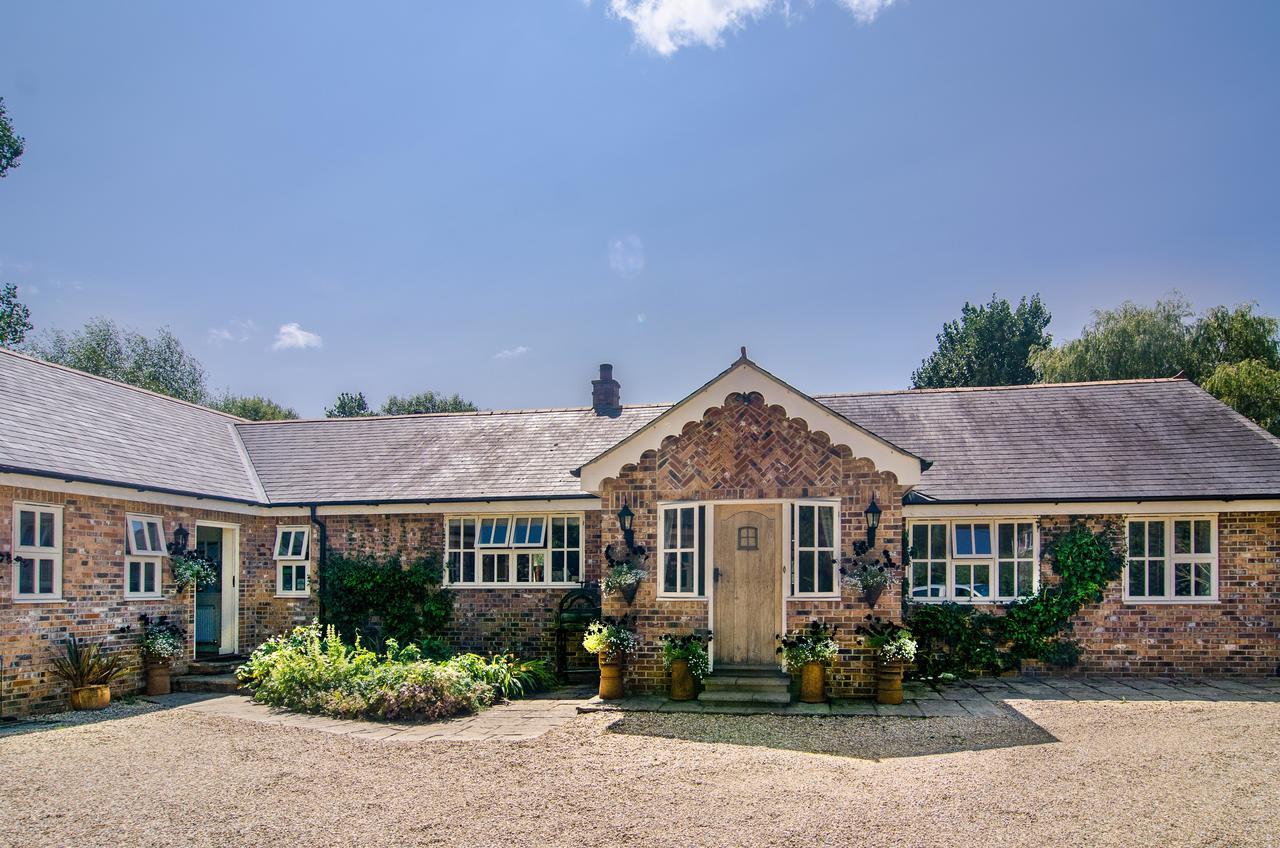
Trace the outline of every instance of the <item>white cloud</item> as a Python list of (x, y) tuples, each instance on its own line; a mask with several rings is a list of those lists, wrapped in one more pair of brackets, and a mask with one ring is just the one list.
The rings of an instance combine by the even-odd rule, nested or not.
[(529, 353), (531, 349), (525, 345), (520, 345), (513, 348), (501, 350), (493, 356), (494, 359), (507, 360), (522, 357)]
[(645, 264), (644, 246), (642, 240), (634, 234), (629, 234), (609, 240), (608, 249), (608, 259), (611, 270), (624, 277), (633, 277), (643, 271)]
[[(608, 8), (612, 15), (630, 24), (638, 42), (664, 56), (673, 54), (682, 47), (700, 45), (715, 48), (722, 45), (724, 33), (742, 29), (748, 24), (764, 16), (778, 11), (790, 19), (790, 0), (609, 0)], [(868, 23), (896, 0), (835, 0), (850, 11), (859, 22)]]
[(208, 343), (220, 347), (227, 343), (242, 343), (247, 341), (256, 329), (255, 323), (248, 319), (233, 319), (224, 327), (210, 328), (207, 337)]
[(647, 314), (642, 312), (637, 314), (636, 319), (637, 323), (644, 323), (647, 319)]
[(302, 329), (298, 323), (286, 323), (279, 327), (275, 340), (272, 346), (273, 350), (317, 348), (322, 346), (322, 338), (318, 334)]

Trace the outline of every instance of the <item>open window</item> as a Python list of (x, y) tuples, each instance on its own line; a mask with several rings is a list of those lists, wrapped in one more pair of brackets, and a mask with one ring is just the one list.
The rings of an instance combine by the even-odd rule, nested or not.
[(446, 519), (445, 538), (446, 579), (450, 585), (485, 587), (555, 585), (576, 584), (582, 581), (582, 517), (577, 515), (514, 515), (493, 516), (451, 516)]
[(309, 576), (309, 543), (310, 527), (306, 526), (278, 527), (275, 554), (277, 564), (277, 595), (288, 597), (305, 597), (310, 595)]
[(152, 556), (157, 557), (165, 555), (163, 524), (160, 518), (152, 516), (132, 514), (127, 514), (127, 521), (128, 530), (127, 537), (127, 548), (130, 555), (139, 557)]

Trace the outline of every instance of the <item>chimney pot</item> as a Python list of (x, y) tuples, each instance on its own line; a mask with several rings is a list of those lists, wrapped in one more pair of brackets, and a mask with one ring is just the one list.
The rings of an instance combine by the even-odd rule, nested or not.
[(592, 405), (596, 415), (616, 415), (621, 411), (620, 395), (620, 383), (613, 378), (613, 366), (608, 363), (602, 363), (599, 368), (599, 379), (592, 381)]

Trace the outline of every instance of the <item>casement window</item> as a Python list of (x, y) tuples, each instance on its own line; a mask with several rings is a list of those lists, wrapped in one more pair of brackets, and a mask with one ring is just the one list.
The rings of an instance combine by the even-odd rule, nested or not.
[(797, 503), (792, 506), (792, 565), (789, 583), (791, 595), (797, 597), (839, 597), (836, 553), (839, 549), (837, 509), (835, 504)]
[(914, 521), (908, 526), (911, 563), (909, 574), (911, 599), (923, 601), (952, 601), (966, 603), (1006, 602), (1034, 593), (1037, 587), (1038, 535), (1036, 524), (1032, 519), (998, 519), (981, 521), (971, 520), (953, 521)]
[(706, 525), (706, 507), (698, 505), (680, 506), (666, 506), (660, 509), (660, 540), (659, 561), (661, 568), (659, 596), (690, 598), (705, 597), (705, 547), (703, 543)]
[(1128, 519), (1126, 536), (1127, 560), (1124, 582), (1124, 600), (1137, 603), (1168, 602), (1209, 602), (1217, 600), (1217, 583), (1218, 571), (1216, 518), (1212, 516), (1133, 517)]
[(37, 601), (62, 600), (62, 535), (63, 507), (24, 503), (14, 503), (12, 573), (13, 600), (18, 601)]
[(459, 516), (446, 518), (446, 579), (449, 585), (472, 586), (567, 585), (582, 581), (582, 517), (574, 515), (514, 515), (510, 516)]
[(137, 599), (160, 598), (162, 593), (162, 557), (166, 555), (164, 530), (162, 520), (154, 516), (126, 514), (126, 527), (125, 597)]
[(310, 591), (308, 573), (310, 555), (309, 546), (310, 526), (305, 526), (277, 527), (277, 537), (275, 549), (275, 558), (277, 562), (277, 596), (306, 597)]

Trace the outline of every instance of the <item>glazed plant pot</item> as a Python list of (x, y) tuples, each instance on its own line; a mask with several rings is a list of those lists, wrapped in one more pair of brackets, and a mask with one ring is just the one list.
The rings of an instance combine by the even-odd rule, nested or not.
[(801, 669), (800, 701), (804, 703), (825, 703), (825, 669), (822, 663), (816, 662), (804, 663)]
[(903, 700), (902, 686), (903, 662), (890, 662), (880, 661), (877, 665), (877, 703), (890, 705), (901, 704)]
[(616, 657), (607, 658), (602, 653), (598, 657), (600, 672), (599, 697), (606, 700), (612, 700), (621, 699), (624, 694), (621, 659)]
[(74, 689), (70, 692), (70, 700), (72, 708), (76, 710), (100, 710), (109, 706), (111, 697), (109, 685), (93, 685)]
[(696, 682), (689, 669), (688, 660), (671, 660), (670, 699), (676, 701), (686, 701), (693, 700), (696, 696)]
[(167, 663), (154, 663), (148, 662), (145, 666), (146, 685), (145, 690), (145, 695), (166, 695), (171, 693), (171, 666)]

